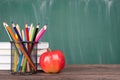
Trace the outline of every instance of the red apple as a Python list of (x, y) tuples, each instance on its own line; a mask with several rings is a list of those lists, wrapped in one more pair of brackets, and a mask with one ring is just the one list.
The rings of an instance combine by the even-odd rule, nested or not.
[(64, 68), (65, 62), (65, 58), (62, 51), (60, 50), (51, 50), (53, 51), (48, 51), (44, 53), (41, 55), (39, 61), (40, 59), (39, 63), (40, 62), (39, 64), (43, 71), (47, 73), (55, 73), (59, 72)]

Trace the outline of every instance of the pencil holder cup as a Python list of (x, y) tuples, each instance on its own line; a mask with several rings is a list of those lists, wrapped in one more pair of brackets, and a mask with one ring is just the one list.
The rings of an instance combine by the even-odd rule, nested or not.
[(18, 75), (28, 75), (33, 74), (37, 72), (37, 42), (16, 42), (12, 41), (10, 42), (11, 44), (11, 74)]

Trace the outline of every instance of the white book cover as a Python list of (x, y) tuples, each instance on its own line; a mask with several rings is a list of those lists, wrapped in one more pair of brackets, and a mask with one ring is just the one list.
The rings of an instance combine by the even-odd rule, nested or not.
[[(0, 49), (11, 49), (11, 45), (10, 42), (0, 42)], [(44, 49), (49, 48), (49, 43), (47, 42), (39, 42), (37, 46), (38, 49)]]
[(11, 61), (11, 56), (0, 56), (0, 63), (10, 63)]
[[(11, 50), (9, 49), (1, 49), (0, 52), (0, 56), (11, 56)], [(47, 51), (47, 49), (39, 49), (38, 48), (37, 53), (38, 56)]]
[(0, 70), (10, 70), (11, 68), (11, 64), (1, 64), (0, 62)]
[(11, 54), (11, 50), (9, 49), (0, 49), (0, 56), (10, 56)]
[(0, 42), (0, 49), (10, 49), (11, 45), (10, 42)]
[(37, 46), (38, 46), (38, 49), (45, 49), (49, 48), (49, 43), (47, 42), (39, 42)]
[[(4, 50), (6, 53), (0, 53), (0, 63), (11, 63), (11, 53), (9, 51), (7, 54), (8, 49), (7, 51), (5, 50)], [(42, 49), (44, 50), (38, 50), (37, 53), (37, 61), (39, 64), (39, 59), (40, 55), (47, 51), (47, 49)], [(1, 52), (1, 49), (0, 51)]]

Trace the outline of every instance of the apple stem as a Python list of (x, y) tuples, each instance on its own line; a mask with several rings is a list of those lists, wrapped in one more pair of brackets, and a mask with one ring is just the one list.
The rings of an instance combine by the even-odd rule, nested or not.
[(48, 50), (50, 53), (52, 51), (49, 47)]

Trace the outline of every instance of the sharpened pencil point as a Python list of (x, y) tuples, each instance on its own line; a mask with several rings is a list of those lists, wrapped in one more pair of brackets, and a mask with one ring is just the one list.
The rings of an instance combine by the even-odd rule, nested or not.
[(12, 21), (12, 27), (15, 27), (15, 25)]
[(6, 24), (4, 21), (3, 23), (4, 27)]
[(30, 26), (32, 27), (33, 26), (33, 22)]
[(38, 28), (39, 28), (39, 24), (35, 27)]
[(3, 22), (4, 27), (7, 27), (8, 26), (6, 22)]
[(47, 28), (47, 25), (44, 25), (44, 30), (48, 29)]
[(25, 27), (28, 28), (28, 24), (26, 22)]

